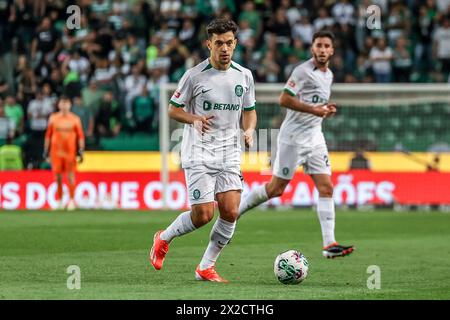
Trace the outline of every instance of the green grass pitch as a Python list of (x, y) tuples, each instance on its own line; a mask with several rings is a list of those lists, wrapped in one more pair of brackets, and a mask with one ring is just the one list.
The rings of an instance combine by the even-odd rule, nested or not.
[[(401, 212), (385, 211), (363, 212), (337, 210), (336, 238), (344, 244), (354, 244), (357, 248), (351, 256), (332, 260), (321, 257), (321, 243), (320, 224), (313, 210), (253, 211), (239, 221), (232, 243), (221, 253), (216, 269), (231, 283), (225, 284), (194, 281), (194, 271), (206, 247), (212, 223), (188, 235), (174, 240), (162, 270), (158, 272), (149, 267), (147, 257), (154, 232), (166, 226), (177, 216), (178, 212), (119, 212), (115, 211), (41, 212), (0, 212), (0, 299), (245, 299), (450, 299), (450, 214), (434, 212)], [(309, 259), (310, 271), (308, 278), (301, 285), (289, 286), (279, 284), (273, 273), (273, 263), (277, 254), (288, 249), (299, 249)], [(71, 265), (78, 265), (81, 271), (81, 290), (67, 290), (67, 267)], [(380, 266), (381, 273), (381, 290), (368, 290), (367, 285), (367, 268), (372, 265)]]

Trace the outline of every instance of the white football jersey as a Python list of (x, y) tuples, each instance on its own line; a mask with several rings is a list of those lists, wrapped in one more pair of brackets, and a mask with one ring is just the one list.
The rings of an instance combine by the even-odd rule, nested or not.
[(186, 71), (179, 83), (169, 102), (176, 107), (183, 107), (186, 112), (202, 116), (214, 116), (210, 121), (211, 129), (203, 135), (196, 130), (193, 125), (185, 123), (181, 148), (181, 160), (183, 169), (198, 164), (223, 165), (231, 165), (240, 164), (241, 147), (240, 122), (242, 110), (248, 111), (255, 109), (255, 101), (254, 82), (251, 71), (232, 61), (230, 68), (224, 71), (213, 68), (207, 59), (196, 66)]
[[(298, 98), (301, 101), (316, 106), (328, 103), (330, 97), (333, 78), (333, 73), (328, 69), (324, 72), (314, 66), (313, 58), (301, 64), (294, 69), (284, 88), (287, 93)], [(291, 109), (287, 109), (287, 114), (281, 126), (279, 136), (279, 140), (288, 144), (299, 145), (306, 148), (311, 148), (325, 143), (321, 125), (323, 118), (307, 113), (295, 111)]]

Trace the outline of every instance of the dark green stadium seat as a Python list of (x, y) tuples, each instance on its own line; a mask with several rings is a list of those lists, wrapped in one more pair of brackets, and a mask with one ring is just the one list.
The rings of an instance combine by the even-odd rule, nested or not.
[(129, 134), (122, 133), (117, 136), (110, 138), (102, 138), (100, 141), (100, 146), (102, 150), (119, 151), (155, 151), (159, 150), (159, 138), (157, 134), (153, 134), (153, 135), (141, 133)]

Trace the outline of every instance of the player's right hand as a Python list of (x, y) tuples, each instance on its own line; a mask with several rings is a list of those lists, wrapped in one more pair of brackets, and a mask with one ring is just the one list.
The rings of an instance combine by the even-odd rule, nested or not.
[(326, 118), (329, 116), (334, 115), (335, 112), (336, 114), (336, 109), (335, 104), (331, 103), (332, 104), (325, 104), (313, 107), (313, 113), (314, 115), (319, 117)]
[(77, 162), (81, 164), (84, 161), (83, 150), (79, 149), (77, 152)]
[(209, 130), (210, 130), (211, 123), (209, 120), (215, 117), (213, 116), (196, 116), (196, 118), (193, 122), (193, 125), (196, 130), (200, 133), (203, 134)]

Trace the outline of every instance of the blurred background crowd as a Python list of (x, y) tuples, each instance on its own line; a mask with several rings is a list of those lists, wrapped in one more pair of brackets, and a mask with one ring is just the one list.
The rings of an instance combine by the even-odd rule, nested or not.
[[(121, 133), (153, 135), (157, 137), (158, 125), (159, 87), (162, 83), (178, 81), (186, 70), (209, 56), (204, 44), (206, 25), (217, 16), (228, 16), (239, 24), (238, 45), (233, 60), (252, 70), (257, 82), (273, 83), (284, 82), (296, 65), (308, 59), (312, 36), (315, 31), (325, 28), (334, 31), (336, 36), (335, 53), (331, 65), (335, 82), (356, 83), (417, 82), (450, 82), (450, 0), (315, 0), (247, 1), (225, 0), (86, 0), (74, 1), (52, 0), (0, 0), (0, 139), (23, 140), (26, 168), (36, 168), (42, 165), (42, 145), (48, 117), (54, 110), (58, 96), (64, 93), (73, 99), (73, 112), (81, 117), (89, 149), (101, 149), (101, 139), (115, 137)], [(370, 15), (366, 10), (371, 4), (380, 7), (381, 29), (368, 28), (367, 22)], [(67, 23), (70, 14), (66, 10), (72, 3), (82, 8), (78, 28), (70, 29)], [(73, 17), (69, 21), (77, 23)]]

